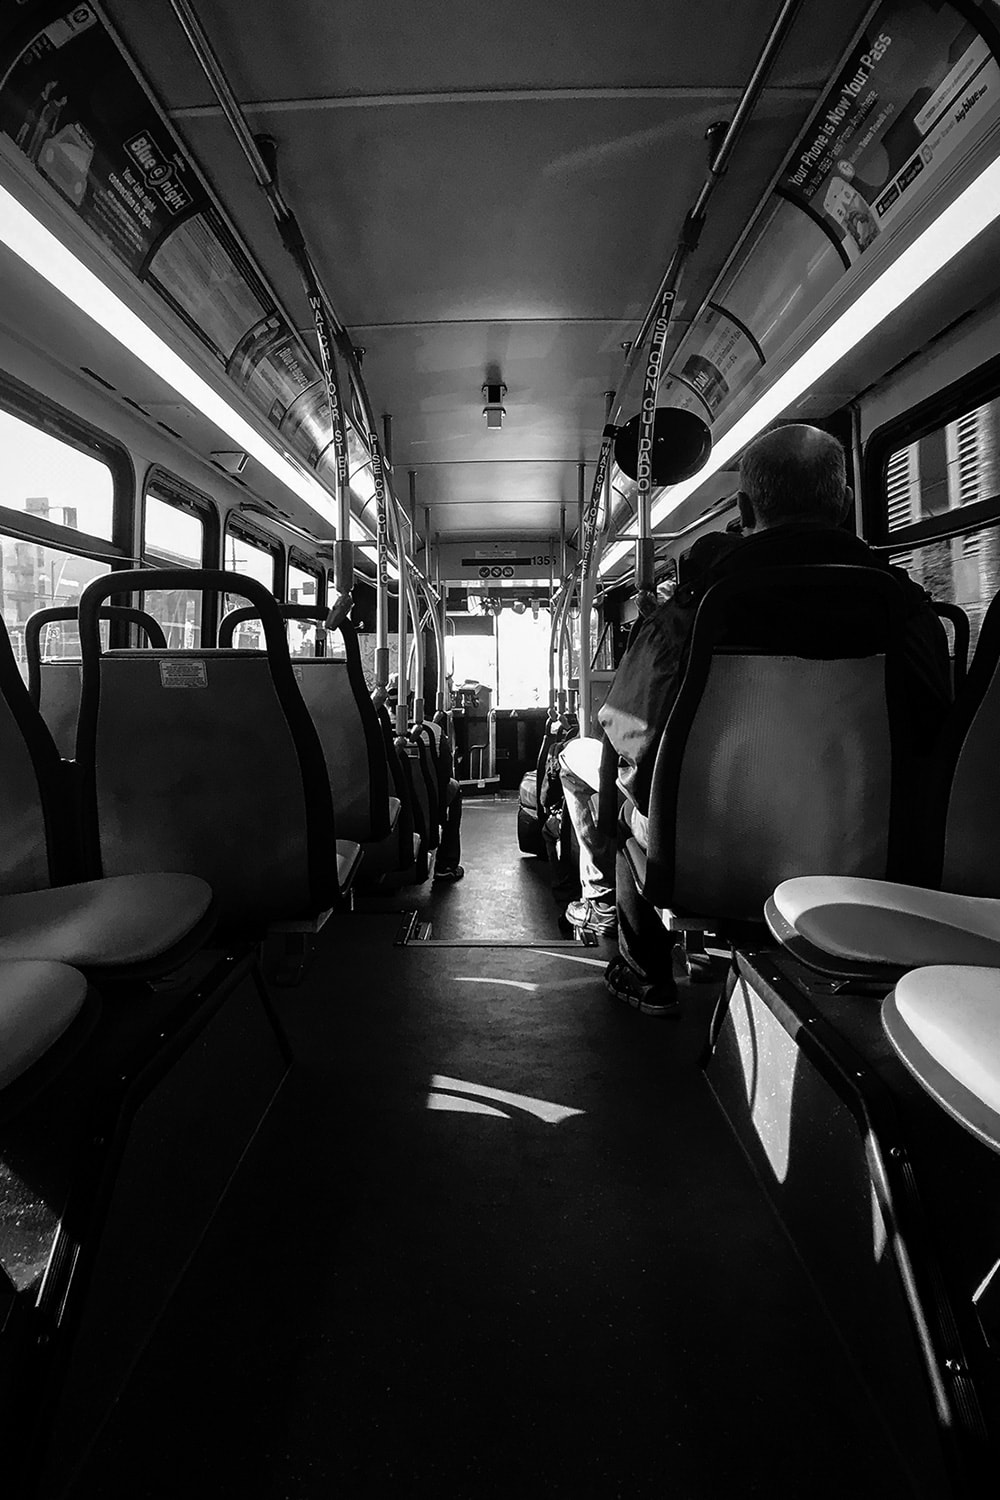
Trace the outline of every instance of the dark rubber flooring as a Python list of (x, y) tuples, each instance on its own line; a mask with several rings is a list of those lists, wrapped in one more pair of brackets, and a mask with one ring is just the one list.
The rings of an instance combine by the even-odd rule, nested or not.
[[(849, 1361), (711, 1097), (698, 1065), (713, 993), (691, 988), (681, 1021), (650, 1020), (611, 1001), (603, 988), (600, 950), (393, 947), (399, 916), (358, 912), (325, 933), (318, 963), (304, 985), (277, 998), (297, 1060), (197, 1256), (96, 1444), (72, 1495), (134, 1500), (206, 1496), (261, 1500), (326, 1500), (330, 1497), (672, 1497), (897, 1497), (907, 1493), (856, 1385)], [(466, 816), (466, 881), (424, 899), (438, 936), (557, 936), (544, 867), (517, 857), (511, 807)]]

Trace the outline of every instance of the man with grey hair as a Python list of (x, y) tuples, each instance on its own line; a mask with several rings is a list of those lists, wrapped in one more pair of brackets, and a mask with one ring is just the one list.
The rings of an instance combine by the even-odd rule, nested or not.
[[(698, 603), (713, 582), (750, 570), (811, 564), (842, 564), (881, 568), (889, 566), (859, 538), (843, 526), (853, 503), (842, 446), (833, 436), (806, 424), (783, 424), (761, 435), (743, 452), (738, 503), (743, 534), (716, 533), (693, 546), (675, 595), (639, 625), (598, 717), (618, 761), (618, 781), (641, 816), (647, 815), (655, 755), (686, 666), (688, 643)], [(566, 908), (570, 924), (606, 934), (618, 927), (619, 956), (609, 964), (604, 979), (611, 993), (648, 1015), (668, 1015), (679, 1009), (671, 964), (674, 937), (665, 930), (654, 909), (640, 895), (625, 859), (615, 859), (614, 841), (602, 833), (592, 807), (601, 742), (591, 741), (564, 750), (563, 789), (581, 848), (582, 899)], [(925, 743), (932, 738), (951, 697), (947, 639), (927, 596), (901, 569), (890, 569), (899, 582), (907, 615), (902, 644), (901, 668), (914, 734)], [(758, 600), (751, 626), (756, 644), (780, 651), (789, 637), (789, 607), (777, 591), (764, 605)], [(818, 627), (825, 636), (816, 649), (835, 655), (858, 620), (847, 597)]]

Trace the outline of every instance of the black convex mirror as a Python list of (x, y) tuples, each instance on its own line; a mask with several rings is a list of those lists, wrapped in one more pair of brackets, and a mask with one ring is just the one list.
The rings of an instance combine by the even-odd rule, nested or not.
[[(696, 474), (706, 463), (712, 448), (711, 430), (703, 419), (693, 412), (678, 408), (664, 407), (656, 410), (651, 455), (651, 483), (656, 488), (678, 483)], [(619, 468), (628, 478), (637, 479), (640, 417), (637, 415), (618, 429), (614, 442), (614, 456)]]

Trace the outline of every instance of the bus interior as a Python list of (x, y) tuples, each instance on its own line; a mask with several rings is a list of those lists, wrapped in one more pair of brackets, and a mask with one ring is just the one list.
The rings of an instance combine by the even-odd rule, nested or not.
[[(17, 0), (0, 10), (0, 822), (0, 1430), (9, 1494), (31, 1500), (399, 1496), (962, 1497), (982, 1494), (1000, 1453), (1000, 809), (995, 793), (1000, 691), (1000, 6), (992, 0), (743, 0), (459, 4), (245, 0)], [(599, 710), (641, 624), (683, 584), (697, 542), (739, 528), (740, 455), (781, 423), (816, 425), (842, 445), (853, 499), (850, 530), (927, 591), (948, 633), (954, 698), (912, 807), (934, 861), (832, 869), (789, 864), (790, 825), (820, 823), (836, 766), (792, 765), (777, 828), (752, 801), (761, 756), (695, 765), (682, 787), (708, 786), (704, 825), (678, 802), (640, 852), (650, 900), (674, 933), (680, 1016), (664, 1023), (608, 997), (614, 934), (574, 931), (563, 915), (574, 850), (556, 774), (561, 745), (600, 732)], [(680, 852), (655, 873), (659, 847), (708, 848), (708, 819), (721, 831), (709, 899), (684, 898)], [(751, 910), (724, 894), (737, 869), (757, 872)], [(889, 793), (868, 815), (895, 839)]]

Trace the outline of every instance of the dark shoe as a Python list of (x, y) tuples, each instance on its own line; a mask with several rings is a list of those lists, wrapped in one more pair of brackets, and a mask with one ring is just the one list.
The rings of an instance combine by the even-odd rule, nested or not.
[(620, 955), (609, 964), (604, 976), (605, 986), (614, 997), (637, 1009), (643, 1014), (662, 1017), (680, 1015), (680, 1003), (673, 984), (654, 984), (642, 978)]
[(566, 909), (565, 916), (568, 923), (575, 928), (586, 928), (594, 932), (605, 934), (614, 932), (617, 926), (617, 910), (614, 902), (583, 898), (569, 904)]
[(452, 867), (446, 867), (436, 866), (433, 879), (435, 883), (440, 882), (454, 882), (460, 880), (464, 877), (464, 869), (460, 864)]

